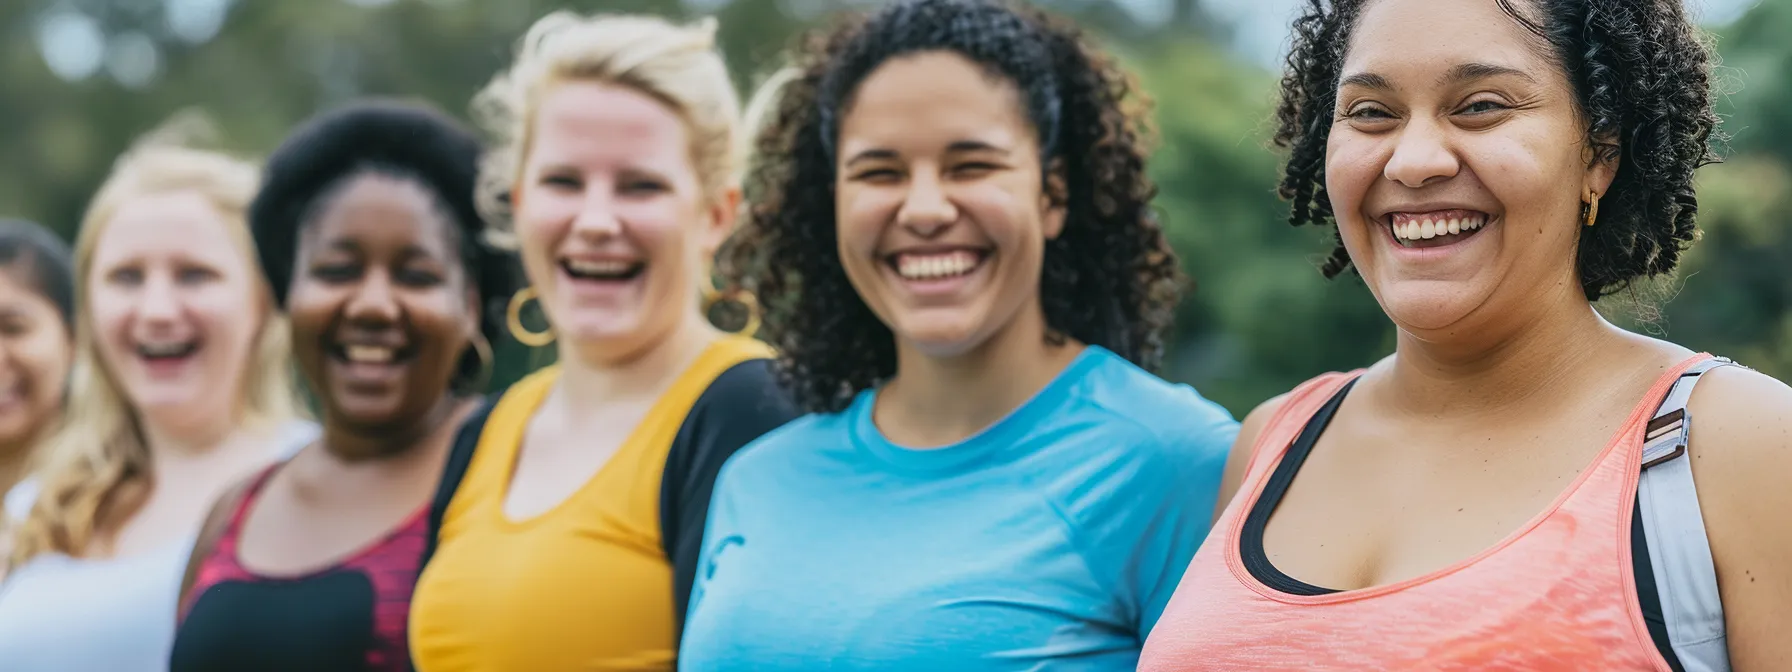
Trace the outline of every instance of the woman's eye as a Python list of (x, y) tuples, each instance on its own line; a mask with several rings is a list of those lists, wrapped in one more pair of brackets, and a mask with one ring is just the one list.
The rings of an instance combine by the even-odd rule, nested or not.
[(342, 281), (352, 279), (358, 275), (358, 268), (349, 264), (324, 264), (313, 267), (311, 273), (314, 277), (328, 281)]
[(1346, 116), (1353, 119), (1370, 120), (1375, 120), (1392, 118), (1392, 115), (1380, 108), (1375, 106), (1360, 106), (1351, 110)]
[(1484, 100), (1471, 103), (1463, 108), (1461, 112), (1465, 114), (1482, 114), (1507, 109), (1506, 105), (1490, 100)]
[(399, 281), (407, 285), (422, 287), (434, 286), (442, 282), (442, 275), (433, 271), (417, 269), (401, 271), (398, 275)]
[(179, 271), (177, 275), (177, 281), (182, 284), (188, 285), (197, 284), (207, 281), (216, 277), (216, 273), (208, 269), (198, 268), (186, 268)]
[(667, 190), (667, 186), (659, 182), (643, 180), (625, 183), (622, 188), (623, 193), (642, 194), (649, 194), (662, 192)]
[(851, 179), (859, 181), (887, 181), (895, 179), (899, 177), (899, 173), (895, 170), (884, 168), (871, 169), (863, 170), (853, 174)]

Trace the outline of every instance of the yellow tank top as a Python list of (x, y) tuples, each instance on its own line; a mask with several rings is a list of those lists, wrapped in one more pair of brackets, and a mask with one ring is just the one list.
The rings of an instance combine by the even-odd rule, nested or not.
[(543, 368), (515, 384), (494, 404), (465, 477), (444, 515), (438, 549), (420, 578), (412, 600), (409, 632), (413, 658), (419, 672), (556, 672), (580, 670), (672, 670), (676, 652), (672, 567), (663, 549), (658, 515), (662, 475), (668, 451), (693, 404), (719, 375), (740, 362), (772, 356), (769, 347), (748, 337), (726, 337), (711, 346), (674, 381), (612, 457), (588, 482), (545, 514), (514, 522), (503, 513), (503, 503), (526, 425), (557, 379), (559, 367)]

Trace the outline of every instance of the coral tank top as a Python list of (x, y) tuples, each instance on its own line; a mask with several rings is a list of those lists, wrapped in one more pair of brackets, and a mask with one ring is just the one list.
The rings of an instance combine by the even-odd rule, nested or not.
[(1664, 373), (1589, 467), (1541, 513), (1491, 548), (1443, 569), (1396, 583), (1318, 595), (1296, 595), (1271, 588), (1247, 570), (1241, 550), (1241, 529), (1281, 459), (1314, 415), (1356, 375), (1337, 373), (1321, 376), (1297, 388), (1260, 434), (1242, 485), (1189, 567), (1141, 654), (1140, 672), (1184, 672), (1202, 670), (1564, 670), (1637, 671), (1670, 669), (1652, 642), (1637, 602), (1629, 533), (1647, 422), (1680, 374), (1709, 355), (1697, 355)]

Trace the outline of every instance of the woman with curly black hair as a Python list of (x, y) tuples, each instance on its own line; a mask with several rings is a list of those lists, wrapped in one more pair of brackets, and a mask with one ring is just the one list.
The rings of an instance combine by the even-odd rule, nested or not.
[(1714, 159), (1708, 144), (1715, 127), (1707, 48), (1677, 0), (1311, 0), (1296, 24), (1275, 139), (1291, 151), (1280, 189), (1293, 203), (1293, 223), (1334, 227), (1340, 241), (1325, 274), (1355, 268), (1399, 330), (1395, 354), (1363, 370), (1323, 375), (1259, 407), (1246, 420), (1228, 466), (1222, 513), (1145, 650), (1140, 670), (1332, 669), (1785, 670), (1792, 644), (1778, 628), (1792, 619), (1792, 529), (1778, 523), (1792, 507), (1792, 387), (1724, 360), (1622, 330), (1604, 320), (1590, 302), (1672, 269), (1694, 237), (1694, 171)]
[(787, 380), (812, 414), (768, 435), (736, 456), (719, 476), (680, 662), (696, 670), (817, 668), (845, 658), (913, 669), (1034, 669), (1074, 663), (1079, 669), (1128, 670), (1206, 527), (1234, 419), (1190, 388), (1166, 383), (1140, 367), (1155, 364), (1179, 279), (1175, 260), (1148, 205), (1152, 194), (1133, 84), (1111, 59), (1096, 52), (1074, 28), (1028, 8), (978, 0), (906, 0), (843, 24), (811, 41), (761, 137), (754, 212), (723, 261), (737, 281), (773, 302), (765, 324)]
[(430, 107), (370, 101), (327, 112), (292, 134), (272, 157), (249, 215), (262, 267), (278, 301), (289, 312), (294, 356), (322, 410), (323, 433), (320, 441), (248, 479), (218, 500), (188, 564), (171, 664), (172, 671), (275, 669), (408, 671), (407, 612), (427, 534), (426, 512), (455, 429), (473, 408), (492, 366), (490, 343), (503, 327), (491, 305), (510, 293), (510, 260), (485, 242), (473, 195), (481, 147), (472, 134)]

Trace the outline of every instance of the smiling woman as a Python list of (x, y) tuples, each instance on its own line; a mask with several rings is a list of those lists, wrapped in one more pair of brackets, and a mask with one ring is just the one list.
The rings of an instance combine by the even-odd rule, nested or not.
[(218, 500), (188, 565), (171, 668), (175, 671), (304, 669), (405, 671), (411, 668), (406, 636), (408, 604), (427, 536), (425, 515), (448, 444), (491, 365), (489, 341), (503, 328), (488, 304), (509, 293), (509, 259), (485, 243), (473, 196), (480, 148), (474, 137), (445, 116), (425, 107), (375, 101), (329, 111), (293, 133), (271, 157), (263, 185), (251, 211), (251, 223), (269, 284), (289, 312), (296, 360), (324, 410), (321, 442), (255, 475)]
[(1142, 122), (1130, 77), (1071, 26), (1024, 5), (980, 0), (902, 0), (824, 31), (805, 45), (787, 88), (768, 87), (759, 100), (775, 116), (760, 138), (754, 211), (727, 260), (737, 281), (775, 300), (764, 324), (782, 350), (782, 373), (813, 414), (759, 440), (730, 462), (718, 480), (680, 663), (702, 670), (819, 669), (848, 659), (882, 668), (974, 670), (1129, 670), (1209, 520), (1224, 454), (1238, 423), (1194, 390), (1150, 375), (1180, 278), (1174, 257), (1150, 208)]
[[(541, 19), (523, 36), (515, 61), (482, 91), (474, 107), (497, 140), (481, 172), (482, 203), (503, 234), (496, 239), (517, 249), (531, 287), (513, 296), (510, 315), (517, 339), (533, 345), (555, 344), (559, 361), (515, 383), (462, 429), (431, 512), (435, 546), (417, 586), (411, 628), (418, 668), (430, 672), (597, 669), (668, 670), (678, 667), (675, 655), (715, 472), (739, 447), (795, 415), (770, 376), (769, 348), (746, 334), (723, 333), (705, 319), (705, 306), (733, 298), (712, 289), (707, 261), (733, 226), (739, 200), (737, 96), (715, 45), (712, 19), (682, 27), (654, 17), (622, 15), (586, 17), (560, 11)], [(537, 302), (551, 325), (545, 332), (522, 332), (517, 310)]]
[[(17, 220), (0, 220), (0, 491), (10, 490), (24, 475), (34, 459), (35, 450), (61, 416), (74, 346), (74, 285), (71, 253), (67, 245), (49, 230), (35, 223)], [(0, 501), (0, 533), (9, 528), (14, 518), (24, 516), (24, 510), (11, 511)], [(0, 557), (6, 553), (8, 540), (0, 535)]]
[(176, 143), (158, 132), (121, 157), (88, 209), (74, 247), (77, 294), (75, 362), (70, 378), (66, 419), (45, 443), (37, 476), (16, 488), (12, 501), (28, 511), (16, 534), (12, 572), (0, 589), (0, 656), (8, 670), (159, 669), (167, 660), (179, 573), (209, 502), (231, 483), (312, 439), (316, 427), (296, 419), (285, 323), (261, 279), (244, 216), (259, 173), (253, 164)]
[(1296, 224), (1334, 225), (1340, 242), (1325, 268), (1327, 276), (1355, 268), (1399, 331), (1395, 354), (1363, 370), (1322, 375), (1251, 413), (1234, 447), (1222, 495), (1229, 501), (1147, 647), (1141, 671), (1256, 669), (1436, 669), (1779, 670), (1792, 656), (1781, 626), (1792, 618), (1792, 529), (1779, 523), (1792, 501), (1781, 481), (1792, 469), (1792, 387), (1723, 360), (1624, 331), (1603, 320), (1590, 302), (1672, 269), (1695, 235), (1694, 171), (1714, 159), (1707, 143), (1714, 130), (1709, 53), (1678, 0), (1311, 0), (1300, 18), (1284, 84), (1277, 140), (1291, 150), (1281, 186)]

